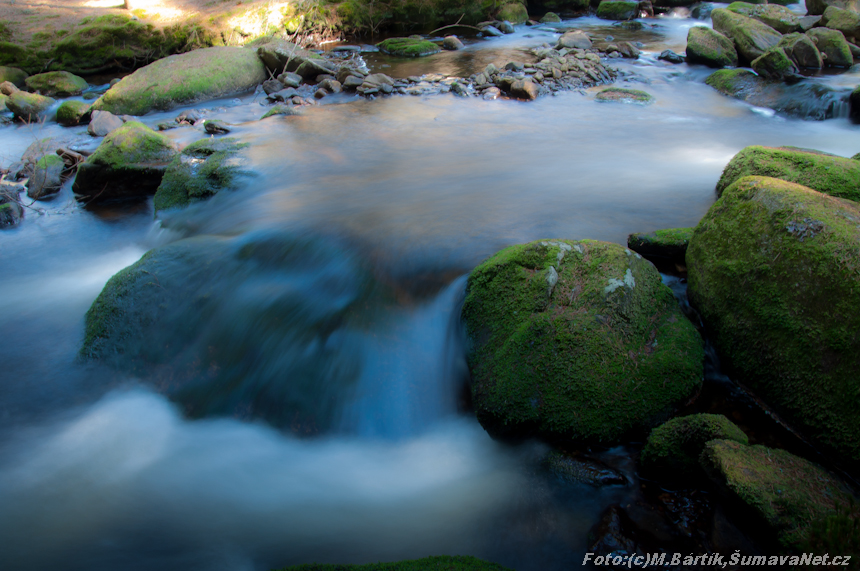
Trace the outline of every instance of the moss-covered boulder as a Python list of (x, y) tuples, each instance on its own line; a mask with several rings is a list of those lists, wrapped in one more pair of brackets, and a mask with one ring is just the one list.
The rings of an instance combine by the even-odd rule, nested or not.
[(561, 19), (559, 15), (553, 12), (548, 12), (538, 21), (541, 23), (560, 23)]
[(239, 150), (248, 145), (240, 143), (236, 138), (222, 138), (218, 139), (204, 139), (191, 144), (184, 148), (180, 154), (175, 157), (168, 167), (154, 198), (154, 207), (157, 212), (165, 209), (183, 207), (191, 203), (206, 199), (223, 190), (233, 190), (238, 187), (237, 178), (243, 173), (238, 155)]
[(703, 357), (702, 341), (694, 327), (681, 313), (677, 302), (651, 263), (620, 245), (588, 240), (579, 241), (555, 240), (512, 246), (495, 254), (470, 273), (462, 315), (471, 341), (468, 361), (472, 376), (472, 397), (479, 421), (491, 434), (519, 436), (536, 434), (582, 442), (612, 443), (661, 423), (700, 387)]
[(0, 66), (0, 83), (8, 81), (20, 88), (24, 87), (26, 78), (29, 76), (25, 71), (14, 67)]
[(807, 10), (809, 15), (823, 15), (827, 7), (834, 6), (855, 12), (860, 13), (860, 0), (807, 0), (806, 4)]
[(602, 0), (599, 5), (597, 11), (597, 17), (609, 20), (630, 20), (636, 18), (639, 13), (639, 6), (637, 2), (630, 2), (622, 0)]
[(519, 2), (508, 2), (501, 7), (497, 15), (498, 20), (509, 21), (514, 24), (521, 24), (526, 22), (529, 18), (526, 6)]
[(57, 154), (48, 154), (41, 158), (36, 162), (33, 175), (29, 178), (27, 194), (30, 198), (38, 200), (44, 200), (52, 198), (60, 191), (62, 184), (62, 175), (65, 168), (65, 163)]
[(82, 358), (94, 359), (152, 384), (182, 406), (185, 413), (193, 417), (238, 415), (263, 419), (275, 426), (304, 435), (327, 430), (338, 420), (344, 393), (352, 391), (361, 369), (363, 344), (348, 334), (335, 336), (353, 316), (361, 324), (375, 288), (370, 272), (349, 252), (331, 242), (272, 230), (251, 232), (234, 238), (204, 236), (181, 240), (153, 250), (109, 280), (86, 314)]
[(860, 164), (850, 159), (809, 150), (790, 147), (779, 147), (749, 146), (736, 154), (726, 166), (716, 186), (717, 195), (721, 196), (725, 189), (742, 177), (751, 175), (772, 177), (802, 185), (826, 194), (860, 202)]
[(724, 69), (715, 72), (706, 78), (705, 83), (721, 93), (733, 97), (743, 99), (746, 94), (759, 90), (765, 81), (755, 73), (745, 69)]
[(167, 166), (177, 153), (174, 143), (167, 137), (154, 131), (137, 121), (129, 121), (107, 135), (94, 153), (79, 165), (77, 175), (72, 188), (78, 199), (88, 204), (137, 198), (154, 194), (160, 183)]
[(595, 97), (596, 101), (607, 102), (619, 102), (643, 104), (644, 105), (654, 102), (654, 97), (646, 92), (638, 90), (623, 88), (611, 87), (602, 90)]
[(73, 126), (81, 124), (88, 113), (91, 106), (88, 102), (70, 99), (62, 102), (57, 110), (56, 119), (59, 124), (66, 126)]
[(17, 119), (28, 122), (33, 121), (37, 121), (44, 116), (55, 102), (52, 98), (22, 91), (17, 91), (8, 96), (6, 103), (7, 108), (11, 111)]
[(441, 48), (436, 44), (427, 40), (414, 38), (390, 38), (383, 41), (376, 45), (383, 53), (397, 57), (418, 57), (431, 55), (440, 52)]
[(792, 60), (781, 47), (775, 47), (768, 49), (762, 56), (752, 61), (751, 66), (758, 75), (766, 78), (779, 81), (788, 80), (795, 80), (799, 78), (798, 68)]
[(733, 41), (722, 34), (706, 26), (694, 26), (688, 31), (686, 53), (688, 62), (703, 64), (710, 67), (719, 68), (738, 65), (738, 55)]
[[(762, 524), (786, 551), (801, 551), (802, 544), (808, 539), (811, 528), (815, 523), (844, 509), (852, 500), (839, 481), (818, 465), (784, 451), (759, 445), (749, 446), (730, 440), (715, 440), (706, 444), (700, 459), (702, 466), (711, 478), (731, 500), (745, 508), (750, 517), (747, 521), (748, 527), (760, 531)], [(777, 558), (771, 558), (774, 565), (779, 565)]]
[(850, 67), (853, 63), (853, 58), (850, 47), (840, 31), (823, 28), (814, 28), (805, 33), (813, 40), (818, 49), (825, 57), (824, 64), (829, 67)]
[(55, 97), (67, 97), (81, 94), (88, 86), (86, 80), (80, 77), (65, 71), (55, 71), (32, 75), (26, 78), (25, 83), (31, 90), (39, 92), (40, 94)]
[(485, 561), (469, 556), (435, 556), (421, 559), (383, 563), (375, 563), (360, 565), (346, 565), (308, 564), (286, 567), (276, 571), (432, 571), (512, 571), (497, 564)]
[(167, 57), (148, 65), (125, 77), (110, 89), (93, 104), (93, 110), (103, 110), (119, 115), (124, 114), (141, 115), (154, 110), (169, 110), (180, 106), (248, 91), (264, 81), (267, 76), (265, 67), (254, 51), (250, 49), (227, 47), (213, 47)]
[(266, 67), (275, 77), (285, 72), (296, 72), (300, 66), (308, 61), (313, 61), (323, 65), (328, 63), (317, 54), (304, 49), (293, 43), (276, 38), (272, 38), (255, 45), (258, 56), (263, 62)]
[(855, 469), (860, 465), (860, 314), (856, 309), (860, 303), (860, 204), (829, 196), (800, 185), (768, 177), (742, 177), (726, 189), (697, 226), (687, 251), (688, 297), (700, 313), (729, 374), (750, 387), (791, 424)]
[(760, 21), (731, 11), (727, 9), (718, 8), (712, 11), (711, 15), (714, 29), (729, 38), (733, 41), (739, 56), (740, 63), (749, 63), (762, 55), (768, 49), (777, 45), (782, 37), (779, 32)]
[(786, 7), (775, 4), (752, 4), (744, 2), (733, 2), (726, 8), (734, 12), (760, 21), (779, 32), (783, 34), (801, 31), (801, 25), (798, 16)]
[(634, 233), (629, 235), (627, 241), (628, 248), (648, 258), (666, 259), (683, 266), (686, 250), (694, 228), (674, 228), (672, 229), (663, 229), (648, 233)]
[(795, 64), (798, 68), (811, 69), (821, 69), (823, 66), (823, 59), (816, 45), (808, 35), (800, 33), (794, 33), (783, 36), (779, 43), (778, 47), (783, 49), (788, 56)]
[(860, 14), (834, 6), (829, 6), (823, 13), (820, 24), (824, 27), (831, 29), (840, 31), (846, 38), (856, 38), (860, 37)]
[(0, 229), (5, 228), (11, 228), (17, 225), (23, 217), (23, 208), (17, 200), (10, 200), (4, 199), (3, 195), (0, 195)]
[(704, 477), (699, 462), (699, 458), (707, 442), (717, 439), (730, 440), (748, 445), (748, 437), (738, 427), (724, 416), (717, 414), (694, 414), (688, 416), (675, 418), (652, 430), (640, 458), (643, 472), (657, 479), (694, 486)]

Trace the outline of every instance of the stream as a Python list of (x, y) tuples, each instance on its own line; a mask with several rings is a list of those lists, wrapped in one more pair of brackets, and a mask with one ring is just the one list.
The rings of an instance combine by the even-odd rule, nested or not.
[[(704, 22), (669, 17), (647, 20), (656, 27), (638, 32), (620, 30), (592, 17), (564, 22), (644, 43), (640, 60), (610, 60), (622, 73), (617, 85), (649, 91), (657, 101), (649, 106), (595, 102), (596, 89), (545, 96), (531, 103), (438, 95), (362, 99), (345, 93), (330, 96), (300, 116), (258, 120), (266, 111), (261, 94), (199, 104), (208, 116), (236, 125), (232, 134), (250, 145), (244, 155), (252, 172), (244, 188), (154, 220), (151, 202), (88, 210), (76, 206), (68, 181), (58, 197), (27, 210), (20, 226), (0, 233), (0, 528), (2, 569), (260, 571), (300, 563), (364, 563), (449, 554), (470, 554), (522, 571), (570, 569), (581, 564), (588, 532), (608, 505), (632, 500), (636, 486), (591, 487), (561, 482), (539, 468), (546, 446), (536, 442), (513, 445), (492, 441), (469, 412), (463, 396), (468, 377), (458, 317), (468, 271), (507, 245), (545, 238), (594, 239), (625, 244), (628, 233), (695, 225), (715, 200), (714, 186), (730, 158), (747, 145), (796, 146), (847, 156), (860, 152), (860, 130), (843, 115), (824, 121), (795, 120), (722, 96), (702, 82), (711, 69), (656, 60), (665, 48), (683, 54), (687, 29)], [(78, 358), (86, 312), (109, 278), (151, 249), (189, 236), (212, 235), (237, 240), (270, 233), (321, 244), (286, 277), (247, 263), (216, 284), (226, 300), (218, 312), (201, 317), (201, 335), (223, 335), (236, 353), (246, 391), (276, 391), (281, 383), (301, 387), (306, 370), (333, 383), (320, 389), (331, 423), (307, 434), (289, 428), (289, 420), (269, 424), (239, 406), (191, 415), (165, 397), (158, 382)], [(368, 54), (369, 68), (397, 77), (427, 73), (469, 75), (492, 63), (528, 59), (525, 49), (557, 38), (551, 31), (519, 27), (513, 35), (469, 43), (465, 50), (405, 62)], [(360, 288), (363, 298), (321, 347), (268, 339), (257, 331), (269, 317), (292, 318), (281, 302), (284, 288), (294, 288), (304, 311), (325, 311)], [(10, 165), (35, 140), (49, 135), (87, 141), (86, 128), (46, 124), (0, 126), (0, 165)], [(633, 463), (624, 447), (594, 453), (630, 475)], [(855, 87), (860, 81), (857, 65), (846, 73), (813, 79), (834, 87)], [(186, 126), (164, 132), (182, 146), (203, 137), (202, 127)], [(144, 116), (147, 126), (172, 120), (181, 110)], [(348, 389), (337, 385), (349, 369)]]

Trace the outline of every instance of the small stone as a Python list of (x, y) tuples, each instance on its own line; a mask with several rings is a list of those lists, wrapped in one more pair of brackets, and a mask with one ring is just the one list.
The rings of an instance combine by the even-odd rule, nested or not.
[(21, 90), (10, 81), (5, 81), (0, 84), (0, 92), (4, 95), (8, 96), (16, 92)]
[(107, 111), (93, 111), (91, 120), (88, 126), (87, 130), (90, 135), (98, 137), (103, 137), (115, 130), (123, 126), (123, 120)]
[(505, 34), (511, 34), (515, 32), (515, 29), (512, 23), (504, 19), (497, 27)]
[(288, 87), (297, 88), (301, 85), (302, 81), (302, 77), (294, 72), (284, 72), (277, 77), (277, 80), (285, 86)]
[(223, 121), (215, 119), (209, 120), (204, 120), (204, 129), (206, 133), (211, 134), (226, 134), (231, 132), (231, 128), (226, 125)]
[(271, 79), (263, 82), (262, 87), (263, 91), (268, 95), (279, 91), (284, 88), (284, 84), (276, 79)]
[(445, 37), (442, 43), (442, 46), (444, 49), (453, 51), (462, 49), (466, 46), (457, 36), (451, 35), (446, 37)]
[(363, 78), (360, 78), (353, 75), (349, 75), (342, 83), (342, 87), (347, 90), (354, 90), (363, 84), (364, 80)]
[(499, 37), (504, 35), (502, 32), (493, 26), (487, 25), (480, 28), (483, 33), (488, 36), (495, 37)]
[(319, 89), (314, 93), (314, 97), (317, 99), (321, 99), (328, 95), (328, 91), (324, 89)]
[(673, 64), (677, 64), (684, 63), (685, 58), (671, 50), (667, 49), (660, 53), (657, 59), (659, 60), (666, 61)]
[(517, 80), (511, 85), (510, 94), (515, 97), (521, 99), (533, 100), (536, 99), (539, 93), (539, 88), (534, 82), (528, 79), (524, 79), (520, 80)]

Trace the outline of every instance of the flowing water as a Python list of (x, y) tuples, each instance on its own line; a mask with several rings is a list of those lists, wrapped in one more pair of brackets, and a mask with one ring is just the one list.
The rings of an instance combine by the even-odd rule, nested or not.
[[(540, 470), (541, 445), (494, 443), (466, 412), (462, 400), (466, 374), (458, 315), (468, 270), (505, 245), (545, 238), (590, 238), (623, 243), (630, 232), (695, 225), (714, 201), (714, 186), (727, 161), (745, 145), (793, 145), (849, 156), (860, 151), (860, 131), (844, 117), (818, 122), (785, 118), (721, 96), (702, 83), (709, 69), (656, 61), (663, 48), (683, 52), (687, 28), (702, 22), (664, 17), (656, 28), (634, 33), (605, 27), (597, 31), (644, 42), (641, 60), (611, 62), (624, 72), (620, 83), (652, 92), (657, 102), (649, 106), (596, 103), (593, 91), (562, 93), (529, 103), (436, 96), (359, 100), (342, 93), (296, 117), (256, 120), (266, 111), (255, 95), (204, 104), (210, 115), (238, 125), (234, 134), (250, 145), (245, 156), (255, 174), (241, 191), (225, 194), (154, 222), (150, 203), (90, 211), (76, 207), (68, 186), (53, 202), (35, 204), (18, 228), (0, 233), (0, 533), (0, 569), (148, 569), (255, 570), (306, 562), (368, 562), (443, 554), (473, 554), (522, 570), (566, 569), (582, 561), (587, 532), (607, 505), (630, 498), (630, 487), (597, 489), (560, 483)], [(209, 280), (214, 300), (204, 311), (184, 307), (192, 334), (183, 333), (182, 357), (192, 362), (201, 347), (218, 347), (220, 369), (199, 374), (214, 383), (173, 405), (166, 377), (78, 360), (86, 311), (109, 277), (151, 249), (188, 236), (216, 236), (230, 248), (266, 237), (314, 246), (290, 248), (289, 261), (273, 269), (268, 259), (238, 262)], [(524, 28), (512, 36), (470, 44), (466, 51), (406, 62), (369, 57), (371, 67), (398, 77), (431, 72), (462, 75), (526, 56), (523, 49), (556, 38), (551, 32)], [(47, 125), (2, 127), (0, 162), (12, 163), (35, 138), (60, 135), (87, 140), (84, 129)], [(279, 416), (280, 404), (298, 402), (326, 421), (312, 426)], [(186, 126), (166, 133), (182, 145), (201, 137), (201, 130)], [(860, 72), (815, 79), (837, 86), (855, 86)], [(145, 348), (158, 359), (173, 331), (165, 331)], [(143, 118), (150, 125), (175, 117), (176, 111)], [(604, 23), (588, 18), (565, 23), (596, 28)], [(165, 358), (160, 374), (176, 363)]]

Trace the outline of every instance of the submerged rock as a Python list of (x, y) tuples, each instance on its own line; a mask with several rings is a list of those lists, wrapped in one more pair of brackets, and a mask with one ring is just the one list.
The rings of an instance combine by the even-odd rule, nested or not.
[(29, 179), (27, 195), (31, 198), (38, 200), (45, 200), (53, 197), (60, 191), (62, 184), (62, 175), (65, 168), (65, 164), (61, 157), (55, 154), (47, 154), (36, 162), (33, 175)]
[(154, 194), (160, 183), (165, 170), (177, 152), (174, 144), (169, 138), (153, 131), (138, 121), (128, 121), (119, 128), (107, 135), (95, 152), (79, 165), (77, 175), (72, 189), (78, 199), (88, 204), (142, 197)]
[(688, 31), (686, 52), (688, 63), (700, 63), (711, 67), (720, 68), (730, 66), (736, 66), (738, 62), (738, 56), (733, 41), (713, 29), (703, 26), (694, 26)]
[(643, 472), (661, 480), (680, 483), (687, 486), (696, 486), (704, 477), (699, 462), (699, 457), (707, 442), (717, 439), (730, 440), (744, 444), (748, 444), (748, 438), (737, 426), (722, 415), (714, 414), (695, 414), (687, 416), (675, 418), (652, 430), (640, 457)]
[(703, 352), (701, 339), (693, 326), (684, 318), (674, 298), (651, 263), (621, 246), (601, 242), (554, 240), (507, 247), (477, 267), (470, 275), (462, 314), (472, 343), (468, 359), (473, 381), (472, 394), (479, 422), (492, 434), (518, 436), (535, 434), (581, 441), (612, 443), (664, 421), (676, 405), (689, 398), (701, 384)]
[(117, 114), (141, 115), (154, 110), (168, 110), (181, 106), (248, 91), (266, 79), (266, 68), (252, 49), (225, 47), (215, 47), (196, 50), (183, 54), (168, 57), (148, 65), (125, 77), (93, 104), (93, 110), (102, 110)]
[(687, 251), (688, 297), (700, 313), (728, 374), (745, 384), (792, 425), (853, 468), (860, 466), (860, 409), (855, 402), (860, 389), (860, 336), (860, 314), (856, 310), (860, 300), (860, 207), (858, 203), (830, 196), (800, 185), (769, 177), (747, 176), (729, 185), (697, 226)]
[(405, 38), (389, 38), (377, 44), (377, 47), (384, 53), (392, 56), (401, 57), (418, 57), (431, 55), (441, 51), (438, 45), (425, 39)]
[(238, 178), (247, 172), (241, 169), (238, 153), (246, 145), (233, 138), (221, 138), (219, 139), (204, 139), (190, 144), (175, 157), (166, 170), (154, 198), (154, 207), (156, 212), (165, 209), (183, 207), (195, 202), (209, 198), (222, 190), (235, 190), (238, 186)]
[(26, 78), (25, 83), (31, 90), (36, 91), (43, 95), (54, 97), (67, 97), (81, 94), (88, 86), (87, 82), (83, 78), (65, 71), (57, 71), (38, 74)]
[(693, 228), (675, 228), (673, 229), (663, 229), (648, 233), (636, 233), (628, 235), (627, 244), (628, 248), (648, 258), (665, 258), (681, 265), (685, 265), (685, 254)]
[(596, 95), (595, 100), (605, 102), (623, 102), (643, 104), (648, 104), (653, 102), (655, 98), (646, 92), (639, 90), (612, 87), (603, 90)]
[(719, 197), (732, 184), (741, 178), (749, 175), (771, 177), (802, 185), (817, 191), (837, 197), (860, 201), (860, 164), (850, 159), (809, 150), (790, 147), (779, 147), (749, 146), (736, 154), (726, 166), (716, 186), (716, 192)]

